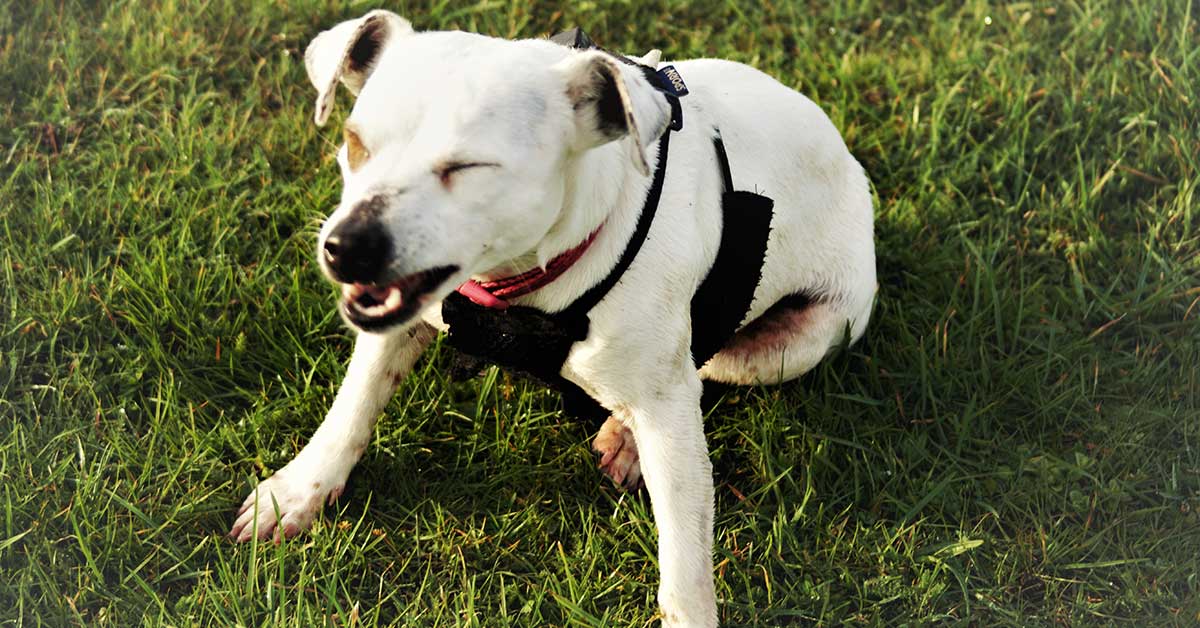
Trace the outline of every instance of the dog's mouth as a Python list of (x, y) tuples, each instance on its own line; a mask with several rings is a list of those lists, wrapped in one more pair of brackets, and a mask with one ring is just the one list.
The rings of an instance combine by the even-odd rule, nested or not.
[(380, 330), (406, 322), (423, 306), (428, 296), (460, 269), (456, 265), (437, 267), (395, 279), (387, 283), (361, 284), (355, 283), (342, 285), (341, 309), (347, 321), (356, 327), (366, 331)]

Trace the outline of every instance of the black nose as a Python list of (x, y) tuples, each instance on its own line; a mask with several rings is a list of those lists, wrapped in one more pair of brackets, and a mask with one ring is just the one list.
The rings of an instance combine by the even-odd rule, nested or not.
[(324, 243), (322, 253), (329, 269), (337, 280), (348, 283), (372, 283), (382, 274), (391, 254), (391, 242), (382, 225), (374, 215), (356, 209), (329, 234)]

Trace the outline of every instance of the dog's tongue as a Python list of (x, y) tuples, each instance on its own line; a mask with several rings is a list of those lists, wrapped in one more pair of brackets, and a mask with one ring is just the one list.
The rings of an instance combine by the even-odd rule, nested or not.
[(482, 306), (502, 310), (508, 308), (508, 302), (498, 298), (474, 281), (469, 280), (458, 287), (457, 291), (462, 294), (475, 303)]

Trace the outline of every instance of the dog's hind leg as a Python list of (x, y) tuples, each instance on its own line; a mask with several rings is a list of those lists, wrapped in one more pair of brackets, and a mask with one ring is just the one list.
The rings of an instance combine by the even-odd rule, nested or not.
[[(609, 416), (593, 439), (592, 449), (601, 455), (599, 468), (617, 485), (627, 490), (633, 491), (644, 486), (637, 447), (632, 431), (620, 420), (614, 416)], [(732, 386), (706, 379), (703, 383), (701, 403), (702, 412), (706, 414), (712, 410)]]
[(256, 535), (260, 538), (291, 537), (308, 528), (320, 507), (341, 495), (347, 477), (369, 443), (377, 417), (420, 355), (435, 336), (435, 330), (424, 322), (408, 330), (384, 335), (360, 333), (342, 385), (325, 419), (307, 444), (292, 461), (256, 487), (242, 504), (230, 534), (235, 540), (244, 541)]
[(870, 308), (856, 316), (849, 316), (841, 305), (830, 302), (820, 302), (799, 304), (784, 300), (738, 332), (701, 370), (701, 377), (722, 383), (745, 385), (774, 384), (796, 378), (814, 367), (821, 359), (842, 342), (849, 330), (851, 341), (857, 340), (866, 324)]

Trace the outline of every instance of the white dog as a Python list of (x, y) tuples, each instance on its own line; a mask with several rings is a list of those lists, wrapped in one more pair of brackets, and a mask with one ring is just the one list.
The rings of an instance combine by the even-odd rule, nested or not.
[(377, 416), (439, 329), (464, 353), (530, 374), (562, 390), (568, 412), (605, 420), (594, 443), (605, 468), (619, 483), (645, 482), (659, 531), (660, 603), (664, 626), (713, 626), (718, 621), (712, 572), (713, 480), (699, 405), (703, 380), (735, 384), (776, 383), (799, 376), (847, 339), (858, 340), (868, 321), (876, 288), (872, 204), (868, 180), (827, 116), (813, 102), (750, 67), (722, 60), (693, 60), (662, 68), (657, 51), (631, 60), (590, 47), (581, 35), (567, 45), (545, 40), (508, 41), (460, 32), (414, 32), (407, 21), (389, 12), (375, 11), (320, 34), (305, 51), (307, 71), (318, 92), (316, 122), (326, 122), (339, 81), (357, 96), (338, 156), (345, 187), (340, 204), (321, 229), (318, 250), (322, 270), (342, 287), (341, 314), (358, 335), (346, 378), (324, 422), (299, 454), (247, 497), (230, 535), (238, 538), (292, 536), (307, 528), (323, 504), (336, 498), (369, 441)]

